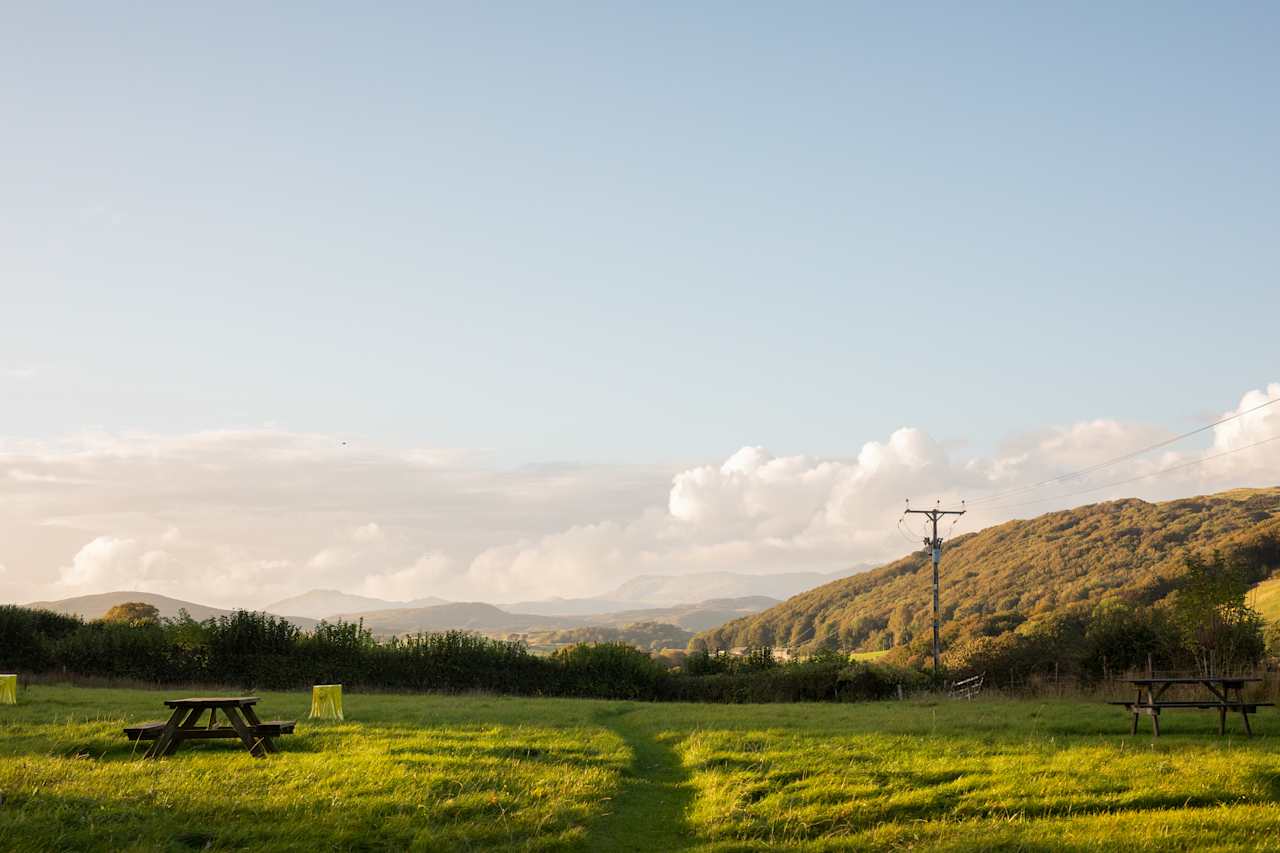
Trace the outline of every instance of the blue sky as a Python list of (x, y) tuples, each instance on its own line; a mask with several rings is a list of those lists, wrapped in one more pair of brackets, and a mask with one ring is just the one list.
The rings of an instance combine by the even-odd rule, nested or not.
[(9, 9), (0, 58), (0, 180), (3, 360), (14, 370), (39, 369), (44, 380), (7, 389), (6, 432), (36, 436), (83, 428), (171, 430), (274, 423), (395, 443), (489, 448), (510, 461), (687, 459), (759, 442), (781, 450), (840, 454), (906, 423), (982, 447), (1016, 430), (1083, 417), (1137, 418), (1180, 426), (1233, 403), (1240, 392), (1274, 378), (1275, 341), (1264, 319), (1280, 308), (1277, 178), (1280, 13), (1270, 4), (975, 5), (571, 4), (390, 6), (376, 13), (314, 3), (277, 8), (16, 4)]
[[(639, 572), (832, 570), (901, 553), (894, 523), (903, 496), (958, 498), (1043, 480), (1280, 396), (1275, 323), (1279, 300), (1280, 7), (1273, 4), (781, 4), (708, 2), (442, 5), (8, 4), (0, 34), (0, 518), (0, 599), (137, 587), (209, 599), (220, 589), (248, 590), (262, 602), (317, 584), (388, 596), (528, 597), (598, 593)], [(1247, 451), (1180, 474), (1082, 498), (1051, 494), (1036, 511), (1109, 496), (1163, 497), (1280, 481), (1280, 454), (1249, 449), (1280, 428), (1280, 407), (1106, 475), (1137, 476), (1214, 451)]]

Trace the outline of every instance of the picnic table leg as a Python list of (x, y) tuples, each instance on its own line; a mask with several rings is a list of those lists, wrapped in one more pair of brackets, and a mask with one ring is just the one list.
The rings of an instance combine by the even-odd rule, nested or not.
[[(261, 721), (257, 716), (252, 706), (245, 706), (242, 710), (248, 723), (255, 728), (261, 725)], [(270, 737), (264, 736), (260, 738), (260, 742), (268, 753), (275, 753), (278, 751)]]
[(202, 709), (192, 709), (178, 726), (166, 747), (163, 755), (169, 755), (173, 754), (184, 739), (183, 731), (193, 727), (197, 722), (202, 713)]
[(170, 742), (175, 736), (181, 719), (185, 713), (185, 708), (175, 708), (160, 734), (144, 754), (146, 758), (158, 758), (165, 754)]
[(1131, 715), (1131, 726), (1130, 735), (1136, 735), (1139, 721), (1139, 713), (1135, 709)]
[(1247, 709), (1243, 697), (1243, 685), (1236, 687), (1236, 699), (1241, 714), (1246, 736), (1252, 738), (1252, 732)]
[(1219, 734), (1224, 736), (1225, 730), (1227, 710), (1225, 706), (1221, 706), (1219, 709)]
[(228, 706), (223, 709), (226, 717), (248, 751), (256, 757), (264, 757), (268, 750), (255, 737), (248, 725), (235, 707)]
[(1153, 707), (1151, 710), (1151, 714), (1153, 730), (1153, 737), (1160, 737), (1159, 713), (1159, 709)]

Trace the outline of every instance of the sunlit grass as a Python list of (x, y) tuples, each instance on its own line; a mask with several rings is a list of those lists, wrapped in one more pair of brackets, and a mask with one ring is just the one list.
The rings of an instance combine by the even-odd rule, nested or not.
[[(280, 739), (281, 755), (260, 761), (227, 742), (186, 746), (161, 762), (140, 760), (119, 731), (125, 721), (157, 717), (163, 693), (34, 688), (21, 705), (2, 714), (0, 828), (6, 849), (154, 849), (160, 847), (267, 847), (280, 850), (363, 849), (561, 848), (583, 837), (585, 821), (599, 810), (600, 800), (614, 790), (628, 758), (620, 737), (560, 707), (549, 725), (528, 713), (529, 704), (496, 699), (416, 700), (410, 697), (347, 697), (348, 723), (302, 723), (297, 735)], [(263, 694), (262, 711), (273, 716), (306, 717), (306, 697), (299, 694)]]
[(888, 654), (889, 650), (876, 650), (874, 651), (854, 652), (849, 655), (851, 660), (864, 661), (874, 661), (879, 659)]
[(1249, 593), (1248, 602), (1263, 618), (1269, 622), (1280, 621), (1280, 575), (1264, 581), (1256, 585)]
[(124, 721), (157, 718), (165, 692), (38, 687), (24, 693), (20, 706), (0, 708), (0, 848), (35, 850), (92, 849), (464, 850), (769, 849), (1280, 849), (1280, 725), (1271, 711), (1259, 716), (1252, 741), (1237, 732), (1218, 738), (1213, 713), (1167, 713), (1158, 742), (1145, 731), (1131, 738), (1124, 713), (1096, 702), (1009, 700), (733, 706), (433, 696), (346, 696), (347, 722), (309, 723), (306, 694), (261, 694), (264, 715), (300, 718), (299, 734), (281, 740), (281, 754), (257, 761), (227, 742), (189, 747), (158, 763), (135, 758), (119, 730)]

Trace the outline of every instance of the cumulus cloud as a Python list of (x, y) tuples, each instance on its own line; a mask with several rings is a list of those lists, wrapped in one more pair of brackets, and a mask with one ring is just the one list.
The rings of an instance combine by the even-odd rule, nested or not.
[[(0, 558), (11, 567), (5, 597), (28, 600), (100, 591), (121, 586), (189, 598), (216, 605), (261, 604), (313, 587), (400, 590), (422, 596), (483, 598), (466, 577), (469, 559), (495, 544), (546, 534), (581, 518), (630, 518), (664, 497), (675, 466), (592, 466), (565, 464), (500, 469), (473, 451), (371, 448), (329, 435), (261, 429), (210, 431), (181, 435), (83, 433), (48, 442), (0, 436)], [(446, 555), (444, 562), (423, 555)]]
[[(897, 557), (919, 541), (897, 527), (904, 499), (974, 502), (957, 532), (1065, 506), (1128, 495), (1156, 499), (1280, 481), (1280, 442), (1257, 444), (1280, 434), (1280, 403), (1220, 425), (1201, 441), (1181, 442), (1080, 478), (1037, 484), (1170, 438), (1171, 430), (1096, 418), (1011, 438), (990, 456), (964, 457), (918, 428), (905, 427), (842, 458), (776, 455), (757, 445), (740, 448), (716, 463), (682, 467), (549, 465), (500, 470), (467, 451), (350, 449), (331, 436), (267, 430), (206, 432), (182, 436), (84, 434), (53, 443), (0, 441), (0, 557), (9, 567), (7, 588), (34, 597), (126, 587), (149, 590), (219, 604), (259, 604), (313, 587), (333, 587), (397, 600), (427, 596), (500, 600), (603, 593), (634, 574), (728, 570), (744, 572), (829, 570)], [(1227, 415), (1242, 413), (1280, 396), (1280, 383), (1247, 393)]]
[(441, 583), (457, 573), (456, 562), (443, 554), (435, 552), (421, 555), (409, 566), (399, 569), (367, 575), (362, 583), (361, 592), (366, 595), (392, 600), (408, 600), (425, 597), (434, 589), (438, 589)]
[[(598, 591), (622, 577), (647, 572), (832, 570), (860, 562), (890, 559), (919, 544), (913, 528), (897, 526), (907, 496), (956, 505), (964, 498), (977, 499), (955, 533), (1085, 502), (1132, 496), (1161, 499), (1240, 486), (1280, 484), (1280, 442), (1255, 444), (1280, 435), (1280, 403), (1216, 426), (1210, 448), (1149, 453), (1080, 477), (1055, 478), (1176, 437), (1166, 428), (1098, 419), (1052, 428), (1015, 439), (992, 458), (957, 459), (921, 429), (900, 428), (883, 441), (867, 441), (853, 459), (821, 459), (802, 456), (777, 457), (760, 447), (743, 447), (720, 464), (694, 467), (674, 476), (664, 512), (653, 509), (628, 522), (578, 525), (556, 533), (487, 550), (474, 560), (468, 572), (478, 585), (503, 591), (532, 590), (541, 581), (582, 594)], [(1280, 383), (1246, 394), (1237, 407), (1222, 417), (1244, 413), (1280, 396)]]

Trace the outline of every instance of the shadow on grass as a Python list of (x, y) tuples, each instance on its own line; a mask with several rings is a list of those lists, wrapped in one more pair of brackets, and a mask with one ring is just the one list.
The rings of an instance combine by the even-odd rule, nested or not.
[(674, 851), (690, 848), (694, 840), (686, 815), (693, 802), (694, 793), (688, 774), (675, 750), (658, 738), (657, 734), (630, 715), (634, 709), (629, 705), (598, 711), (596, 721), (614, 732), (624, 741), (632, 755), (631, 764), (623, 771), (621, 789), (609, 804), (605, 815), (589, 825), (585, 848), (594, 851)]

